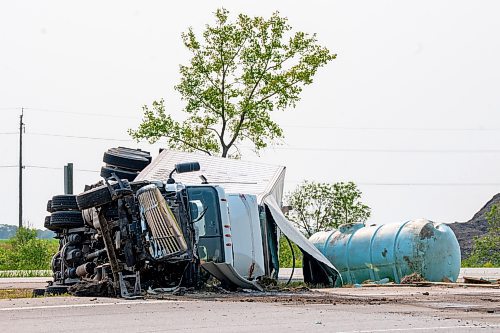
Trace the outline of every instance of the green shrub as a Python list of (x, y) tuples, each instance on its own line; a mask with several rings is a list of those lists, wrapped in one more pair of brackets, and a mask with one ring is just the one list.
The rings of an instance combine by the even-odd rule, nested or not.
[[(292, 253), (290, 247), (286, 238), (281, 236), (279, 246), (279, 259), (280, 267), (286, 268), (290, 268), (293, 266), (293, 262)], [(302, 267), (302, 253), (297, 244), (291, 243), (293, 247), (294, 251), (295, 259), (295, 267)]]
[(25, 228), (19, 228), (14, 236), (5, 243), (0, 244), (0, 270), (45, 270), (50, 269), (50, 263), (52, 256), (58, 251), (58, 245), (56, 241), (50, 240), (42, 240), (37, 238), (36, 230)]
[(491, 207), (491, 211), (487, 214), (488, 226), (488, 232), (484, 236), (475, 238), (471, 255), (466, 259), (462, 261), (462, 267), (500, 267), (500, 210), (497, 205)]

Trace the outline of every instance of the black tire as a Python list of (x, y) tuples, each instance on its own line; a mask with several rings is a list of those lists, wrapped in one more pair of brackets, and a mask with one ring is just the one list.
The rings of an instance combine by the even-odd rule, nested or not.
[(47, 212), (52, 213), (52, 200), (48, 200), (47, 204), (46, 209)]
[(146, 158), (151, 162), (152, 158), (150, 154), (150, 152), (144, 151), (140, 149), (134, 149), (120, 146), (116, 148), (112, 148), (107, 151), (109, 151), (124, 152), (137, 155), (142, 156)]
[(110, 165), (127, 169), (131, 170), (140, 171), (146, 167), (150, 162), (146, 157), (140, 155), (134, 154), (129, 153), (125, 151), (115, 151), (109, 150), (103, 154), (103, 162)]
[[(103, 185), (84, 192), (77, 195), (76, 198), (78, 206), (81, 210), (93, 207), (99, 207), (106, 204), (111, 202), (112, 198), (109, 190), (107, 185)], [(124, 186), (128, 187), (129, 193), (132, 193), (130, 186), (128, 181), (124, 179), (123, 182)], [(117, 191), (120, 187), (118, 183), (115, 183), (111, 185)]]
[(45, 295), (45, 293), (46, 289), (36, 288), (38, 289), (33, 289), (33, 297), (40, 297)]
[(50, 222), (51, 216), (47, 216), (45, 217), (44, 226), (45, 228), (51, 230), (49, 229), (50, 227)]
[(45, 228), (54, 232), (59, 232), (61, 229), (61, 227), (56, 227), (52, 225), (51, 224), (51, 216), (47, 216), (45, 217), (44, 226)]
[(68, 286), (50, 286), (45, 289), (45, 295), (58, 295), (67, 294), (68, 292)]
[(72, 210), (77, 210), (79, 209), (76, 201), (76, 196), (74, 195), (57, 195), (52, 198), (51, 203), (51, 212), (63, 211)]
[(132, 181), (137, 177), (139, 173), (136, 171), (129, 171), (121, 169), (108, 166), (104, 167), (102, 167), (101, 170), (100, 174), (102, 178), (107, 178), (111, 177), (114, 172), (118, 178), (122, 179), (126, 179), (130, 181)]
[(84, 226), (84, 221), (82, 215), (80, 211), (60, 211), (52, 213), (50, 221), (50, 227), (55, 228), (78, 228)]

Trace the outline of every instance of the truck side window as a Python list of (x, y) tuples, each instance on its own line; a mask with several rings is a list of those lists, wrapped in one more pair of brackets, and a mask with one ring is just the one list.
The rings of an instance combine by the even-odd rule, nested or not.
[(206, 187), (187, 187), (187, 191), (189, 202), (191, 217), (195, 223), (195, 227), (198, 231), (199, 240), (198, 243), (198, 253), (201, 261), (224, 262), (224, 257), (222, 249), (223, 243), (219, 200), (217, 192), (213, 187), (208, 186)]

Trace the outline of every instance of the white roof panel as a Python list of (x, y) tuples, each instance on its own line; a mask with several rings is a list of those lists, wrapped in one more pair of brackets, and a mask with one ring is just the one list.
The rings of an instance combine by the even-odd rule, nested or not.
[(200, 163), (200, 171), (187, 173), (178, 174), (174, 173), (175, 180), (187, 184), (201, 184), (200, 174), (205, 176), (210, 184), (216, 184), (222, 186), (226, 193), (238, 193), (253, 194), (257, 196), (260, 203), (266, 195), (272, 194), (275, 198), (277, 202), (281, 202), (283, 189), (285, 167), (253, 162), (210, 156), (205, 154), (197, 153), (182, 152), (170, 150), (163, 150), (158, 157), (151, 162), (139, 175), (135, 180), (156, 180), (167, 181), (170, 172), (174, 169), (175, 164), (196, 161)]

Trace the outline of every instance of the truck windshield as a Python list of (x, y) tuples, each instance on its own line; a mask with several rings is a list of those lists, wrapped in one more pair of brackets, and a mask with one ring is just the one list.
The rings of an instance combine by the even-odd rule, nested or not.
[(198, 246), (198, 254), (201, 261), (210, 262), (224, 262), (222, 231), (219, 200), (217, 192), (213, 187), (208, 186), (206, 187), (187, 187), (187, 191), (190, 209), (191, 218), (196, 221), (194, 226), (197, 231), (199, 237)]

